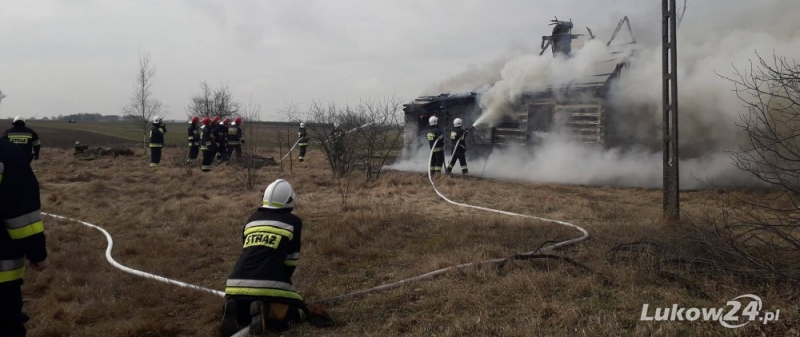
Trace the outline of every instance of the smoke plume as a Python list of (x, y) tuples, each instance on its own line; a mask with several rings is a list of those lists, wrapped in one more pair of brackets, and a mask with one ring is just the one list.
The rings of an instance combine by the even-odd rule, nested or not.
[[(748, 69), (757, 52), (763, 56), (782, 55), (790, 58), (800, 54), (800, 26), (796, 25), (796, 4), (789, 0), (772, 0), (753, 2), (746, 0), (690, 2), (678, 33), (679, 124), (681, 157), (681, 188), (697, 188), (709, 183), (716, 185), (756, 185), (757, 181), (733, 165), (728, 151), (736, 151), (743, 142), (737, 123), (747, 111), (733, 90), (733, 84), (719, 76), (731, 76), (733, 68)], [(660, 150), (662, 139), (662, 77), (660, 7), (650, 2), (630, 2), (631, 11), (629, 15), (637, 41), (636, 52), (621, 77), (614, 85), (610, 99), (618, 113), (608, 118), (613, 127), (613, 137), (624, 140), (623, 145), (616, 148), (601, 150), (573, 142), (557, 135), (544, 135), (545, 139), (537, 149), (513, 148), (493, 151), (488, 157), (470, 160), (469, 165), (471, 173), (488, 177), (526, 180), (539, 182), (640, 187), (659, 187), (662, 183), (662, 155)], [(486, 75), (484, 71), (498, 66), (481, 67), (484, 72), (471, 77), (472, 72), (458, 74), (457, 80), (441, 82), (463, 84), (450, 90), (462, 90), (468, 78), (494, 80), (480, 85), (474, 83), (472, 91), (482, 87), (479, 103), (484, 113), (475, 124), (490, 125), (505, 113), (512, 112), (511, 103), (523, 93), (565, 84), (591, 76), (598, 62), (609, 55), (604, 43), (620, 18), (607, 16), (608, 27), (595, 30), (599, 40), (574, 43), (572, 58), (554, 58), (551, 53), (522, 55), (506, 61), (495, 78)], [(422, 146), (416, 154), (391, 166), (392, 169), (423, 171), (427, 168), (427, 146)]]

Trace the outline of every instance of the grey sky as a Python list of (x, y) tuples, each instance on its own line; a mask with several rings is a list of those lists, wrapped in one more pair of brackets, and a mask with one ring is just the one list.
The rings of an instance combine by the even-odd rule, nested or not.
[[(0, 117), (20, 115), (41, 117), (81, 112), (118, 114), (132, 92), (139, 50), (150, 53), (157, 70), (154, 89), (156, 96), (166, 104), (167, 118), (183, 119), (189, 98), (198, 91), (199, 83), (206, 80), (212, 87), (227, 83), (238, 101), (247, 102), (252, 93), (253, 101), (262, 105), (262, 119), (278, 119), (275, 111), (290, 102), (305, 104), (315, 100), (345, 103), (395, 94), (408, 101), (445, 79), (456, 75), (470, 67), (486, 63), (509, 51), (538, 49), (540, 36), (549, 32), (548, 20), (555, 15), (562, 19), (573, 18), (580, 34), (588, 24), (604, 39), (622, 16), (660, 9), (660, 1), (619, 0), (611, 1), (568, 0), (556, 1), (509, 0), (387, 1), (346, 0), (330, 1), (222, 1), (200, 0), (168, 1), (121, 1), (103, 0), (39, 1), (5, 0), (0, 6), (0, 89), (8, 95), (0, 108)], [(634, 22), (634, 26), (653, 25), (658, 29), (660, 22)]]

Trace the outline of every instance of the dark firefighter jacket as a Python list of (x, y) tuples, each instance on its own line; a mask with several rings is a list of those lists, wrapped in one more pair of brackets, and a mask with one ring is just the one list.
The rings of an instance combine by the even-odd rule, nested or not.
[(187, 132), (188, 136), (188, 146), (193, 147), (201, 146), (200, 145), (200, 137), (198, 127), (195, 123), (191, 123), (188, 128)]
[(200, 127), (201, 149), (202, 150), (210, 150), (213, 148), (213, 144), (212, 131), (210, 126), (204, 125)]
[(455, 127), (450, 134), (451, 144), (455, 147), (458, 142), (458, 148), (454, 148), (454, 152), (461, 153), (466, 152), (466, 141), (465, 134), (464, 130), (460, 127)]
[(159, 148), (163, 147), (164, 141), (164, 134), (167, 132), (164, 124), (157, 124), (153, 123), (151, 127), (150, 134), (150, 142), (149, 147), (154, 148)]
[(333, 142), (337, 144), (341, 144), (343, 142), (345, 134), (341, 129), (337, 128), (336, 128), (332, 130), (330, 135)]
[(41, 144), (37, 133), (31, 129), (20, 123), (21, 124), (16, 124), (11, 128), (5, 131), (3, 137), (20, 147), (24, 150), (24, 151), (29, 162), (34, 157), (38, 157)]
[(228, 132), (228, 127), (227, 127), (222, 124), (218, 124), (213, 130), (213, 137), (214, 141), (218, 146), (222, 146), (226, 144)]
[(5, 138), (0, 138), (0, 222), (2, 226), (0, 230), (0, 283), (19, 282), (23, 279), (25, 258), (32, 262), (36, 263), (44, 261), (47, 257), (45, 242), (44, 227), (40, 210), (40, 194), (38, 182), (23, 151)]
[(228, 128), (227, 129), (227, 144), (230, 145), (240, 145), (244, 143), (242, 130), (237, 124), (236, 126), (232, 126)]
[(437, 126), (431, 126), (427, 134), (427, 139), (429, 140), (429, 144), (430, 148), (434, 149), (434, 141), (439, 140), (435, 147), (434, 152), (442, 151), (444, 146), (444, 138), (440, 128)]
[(243, 230), (243, 251), (226, 283), (226, 294), (234, 296), (253, 296), (261, 298), (264, 302), (278, 302), (304, 308), (305, 304), (302, 297), (293, 285), (291, 279), (300, 256), (302, 223), (301, 219), (291, 213), (291, 209), (276, 210), (263, 208), (259, 208), (249, 219)]
[(309, 146), (308, 138), (307, 133), (305, 128), (300, 128), (298, 134), (298, 146), (304, 147)]

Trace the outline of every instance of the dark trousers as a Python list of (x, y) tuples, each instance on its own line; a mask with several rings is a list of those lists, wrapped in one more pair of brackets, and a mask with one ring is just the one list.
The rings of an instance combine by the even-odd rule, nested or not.
[(150, 166), (158, 166), (160, 162), (161, 158), (162, 148), (160, 147), (152, 147), (150, 148), (151, 152), (151, 161)]
[(219, 143), (216, 145), (216, 149), (215, 158), (219, 161), (226, 161), (228, 156), (227, 155), (227, 148), (225, 143)]
[(199, 146), (190, 146), (189, 149), (187, 160), (188, 161), (193, 161), (198, 157), (199, 151)]
[(236, 159), (240, 159), (241, 158), (242, 150), (242, 146), (240, 145), (231, 145), (227, 146), (227, 158), (231, 158), (233, 156), (231, 156), (235, 151), (236, 155)]
[(9, 337), (25, 337), (26, 331), (24, 324), (30, 319), (26, 314), (22, 312), (22, 308), (23, 304), (21, 290), (21, 281), (12, 281), (14, 282), (0, 283), (0, 336)]
[(236, 296), (226, 295), (226, 300), (235, 298), (237, 306), (237, 320), (240, 326), (248, 326), (253, 319), (249, 316), (251, 303), (255, 301), (261, 301), (264, 305), (266, 324), (269, 330), (276, 331), (284, 331), (304, 322), (305, 318), (300, 315), (300, 308), (294, 306), (281, 303), (270, 302), (270, 298), (261, 298), (253, 296)]
[(458, 160), (460, 166), (463, 174), (469, 173), (468, 172), (468, 170), (466, 161), (465, 156), (465, 151), (463, 150), (459, 150), (461, 151), (456, 151), (446, 169), (448, 173), (451, 172), (455, 164), (456, 160)]
[(432, 172), (440, 172), (442, 171), (442, 167), (444, 164), (444, 153), (443, 149), (438, 149), (438, 151), (434, 150), (432, 158), (431, 157), (430, 170)]
[(208, 150), (202, 150), (202, 160), (201, 167), (202, 171), (210, 171), (212, 162), (213, 162), (215, 151), (211, 149), (206, 149)]
[(304, 159), (306, 152), (307, 145), (303, 146), (304, 145), (300, 145), (299, 148), (299, 161), (304, 161)]

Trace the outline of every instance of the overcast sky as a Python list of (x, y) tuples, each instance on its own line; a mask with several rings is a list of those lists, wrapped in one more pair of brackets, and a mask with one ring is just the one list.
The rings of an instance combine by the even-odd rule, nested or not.
[[(262, 119), (280, 119), (276, 111), (291, 102), (304, 106), (314, 100), (342, 103), (395, 95), (409, 101), (438, 83), (471, 67), (489, 62), (510, 51), (538, 49), (542, 36), (549, 32), (548, 20), (556, 15), (562, 19), (572, 18), (580, 33), (585, 33), (584, 25), (595, 28), (595, 33), (606, 38), (622, 16), (660, 8), (660, 1), (620, 0), (576, 0), (544, 1), (521, 0), (373, 1), (362, 0), (222, 1), (201, 0), (167, 1), (69, 0), (3, 0), (0, 4), (0, 88), (7, 96), (0, 107), (0, 117), (19, 115), (40, 117), (83, 112), (119, 114), (133, 92), (139, 51), (150, 53), (156, 69), (154, 93), (166, 106), (167, 119), (184, 119), (189, 98), (197, 92), (202, 80), (213, 86), (228, 85), (239, 102), (246, 102), (251, 97), (262, 106)], [(660, 22), (634, 22), (634, 27), (651, 25), (659, 29)]]

